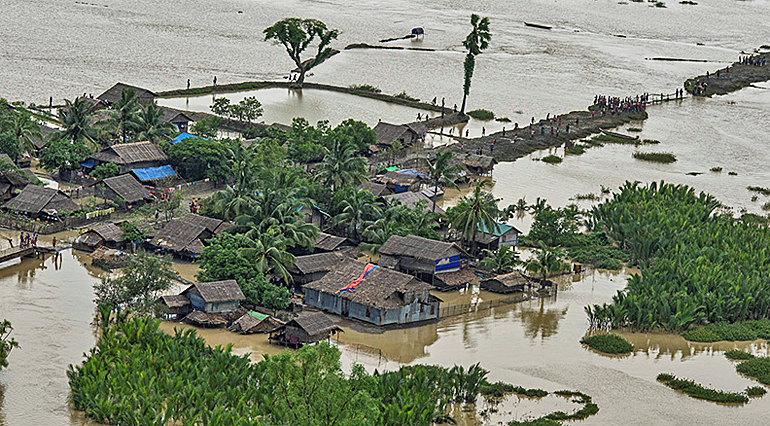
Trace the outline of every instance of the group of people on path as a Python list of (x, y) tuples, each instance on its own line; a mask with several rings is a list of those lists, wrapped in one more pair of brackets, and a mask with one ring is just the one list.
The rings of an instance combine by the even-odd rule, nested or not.
[[(647, 93), (635, 96), (622, 98), (618, 97), (611, 97), (600, 95), (595, 96), (593, 105), (601, 108), (602, 115), (605, 115), (608, 110), (613, 117), (616, 113), (625, 112), (635, 112), (644, 111), (646, 108), (646, 104), (649, 100), (651, 96)], [(661, 93), (661, 100), (663, 95)]]
[[(19, 236), (19, 247), (21, 248), (36, 247), (37, 245), (38, 234), (36, 233), (21, 232)], [(9, 238), (8, 240), (13, 248), (13, 241)], [(54, 248), (55, 246), (55, 236), (54, 238)]]
[(200, 200), (193, 198), (189, 204), (189, 208), (191, 213), (197, 214), (200, 208)]
[(743, 65), (758, 66), (766, 66), (766, 57), (760, 56), (750, 55), (752, 56), (743, 56), (739, 57), (739, 63)]

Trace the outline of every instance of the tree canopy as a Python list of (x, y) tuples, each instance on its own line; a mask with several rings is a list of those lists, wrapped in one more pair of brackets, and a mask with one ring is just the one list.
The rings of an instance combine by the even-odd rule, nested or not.
[[(329, 47), (332, 40), (337, 38), (339, 32), (335, 29), (328, 29), (325, 23), (318, 20), (312, 19), (287, 18), (277, 22), (264, 30), (265, 41), (272, 40), (283, 45), (299, 71), (299, 76), (296, 81), (297, 87), (302, 87), (306, 72), (323, 62), (334, 54), (335, 50)], [(310, 45), (317, 41), (317, 48), (315, 56), (303, 61), (301, 56)]]
[(213, 140), (190, 137), (176, 143), (167, 148), (170, 163), (178, 173), (188, 180), (201, 180), (205, 178), (220, 182), (230, 178), (232, 171), (230, 153), (226, 144)]

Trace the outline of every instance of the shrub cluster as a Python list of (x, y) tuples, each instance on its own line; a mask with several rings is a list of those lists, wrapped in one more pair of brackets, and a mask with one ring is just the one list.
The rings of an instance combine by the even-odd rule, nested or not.
[(737, 365), (736, 369), (738, 372), (755, 379), (766, 385), (770, 385), (770, 357), (756, 357), (754, 358), (743, 362)]
[(710, 343), (718, 341), (749, 341), (759, 339), (770, 339), (770, 319), (763, 319), (761, 320), (752, 320), (734, 323), (730, 323), (722, 322), (710, 324), (702, 328), (691, 330), (683, 334), (684, 338), (691, 341)]
[(657, 152), (633, 152), (633, 158), (645, 161), (661, 163), (666, 164), (672, 163), (676, 161), (675, 155), (671, 153)]
[(483, 109), (478, 109), (476, 110), (470, 111), (466, 114), (475, 119), (487, 121), (495, 119), (495, 114), (491, 111)]
[(740, 350), (732, 349), (725, 352), (725, 357), (731, 360), (747, 360), (755, 358), (753, 354)]
[(632, 344), (623, 338), (614, 334), (595, 334), (595, 335), (583, 337), (580, 342), (599, 352), (610, 354), (624, 354), (632, 352), (634, 348)]
[(549, 155), (540, 159), (542, 160), (540, 161), (550, 164), (557, 164), (562, 162), (563, 160), (562, 158), (554, 155)]
[(723, 403), (748, 403), (748, 397), (741, 393), (721, 391), (704, 387), (691, 380), (681, 379), (677, 378), (672, 374), (662, 373), (657, 376), (657, 380), (668, 387), (686, 394), (694, 398)]

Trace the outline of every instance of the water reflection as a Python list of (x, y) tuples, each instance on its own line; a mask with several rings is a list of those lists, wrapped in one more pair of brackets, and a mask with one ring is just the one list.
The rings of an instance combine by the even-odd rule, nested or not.
[(556, 295), (546, 298), (540, 298), (533, 301), (522, 303), (520, 308), (519, 317), (524, 327), (524, 332), (525, 336), (531, 339), (546, 339), (556, 334), (558, 330), (559, 322), (565, 318), (569, 307), (555, 307), (546, 309), (546, 306), (551, 306), (555, 305), (557, 296)]

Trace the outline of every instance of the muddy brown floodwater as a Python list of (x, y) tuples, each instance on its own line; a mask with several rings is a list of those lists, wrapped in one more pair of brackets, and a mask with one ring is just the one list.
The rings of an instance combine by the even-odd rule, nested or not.
[[(484, 309), (415, 327), (366, 334), (348, 327), (335, 341), (342, 351), (342, 366), (348, 371), (355, 362), (371, 370), (393, 370), (404, 364), (470, 365), (478, 362), (491, 372), (488, 378), (546, 390), (575, 389), (591, 395), (601, 410), (585, 424), (598, 425), (678, 425), (689, 424), (722, 425), (726, 424), (761, 425), (770, 413), (770, 398), (754, 399), (743, 407), (728, 407), (689, 398), (656, 383), (655, 376), (666, 371), (720, 389), (738, 391), (756, 383), (737, 374), (732, 363), (723, 357), (723, 351), (735, 347), (765, 355), (769, 349), (764, 341), (746, 343), (694, 344), (669, 334), (621, 333), (637, 346), (634, 354), (624, 357), (607, 357), (588, 350), (579, 343), (587, 328), (583, 307), (588, 304), (606, 302), (625, 285), (626, 273), (593, 272), (562, 277), (557, 295)], [(91, 323), (94, 313), (92, 285), (99, 279), (101, 272), (81, 265), (89, 259), (84, 254), (67, 250), (58, 269), (51, 260), (26, 259), (22, 264), (0, 270), (0, 317), (9, 319), (15, 327), (14, 336), (22, 346), (11, 354), (9, 368), (0, 372), (0, 426), (73, 425), (91, 424), (70, 407), (66, 371), (68, 364), (79, 363), (96, 341)], [(557, 409), (571, 410), (576, 405), (556, 396), (535, 400), (512, 396), (497, 407), (499, 411), (486, 418), (460, 406), (453, 412), (463, 425), (496, 424), (500, 421), (535, 417)], [(268, 344), (265, 335), (242, 336), (222, 330), (197, 330), (210, 345), (233, 345), (234, 354), (250, 354), (254, 362), (283, 349)], [(503, 297), (472, 287), (459, 293), (438, 293), (447, 305), (491, 301)], [(182, 275), (192, 275), (196, 265), (176, 264)], [(174, 328), (189, 326), (166, 322), (161, 328), (172, 333)], [(476, 412), (488, 408), (481, 401)]]

